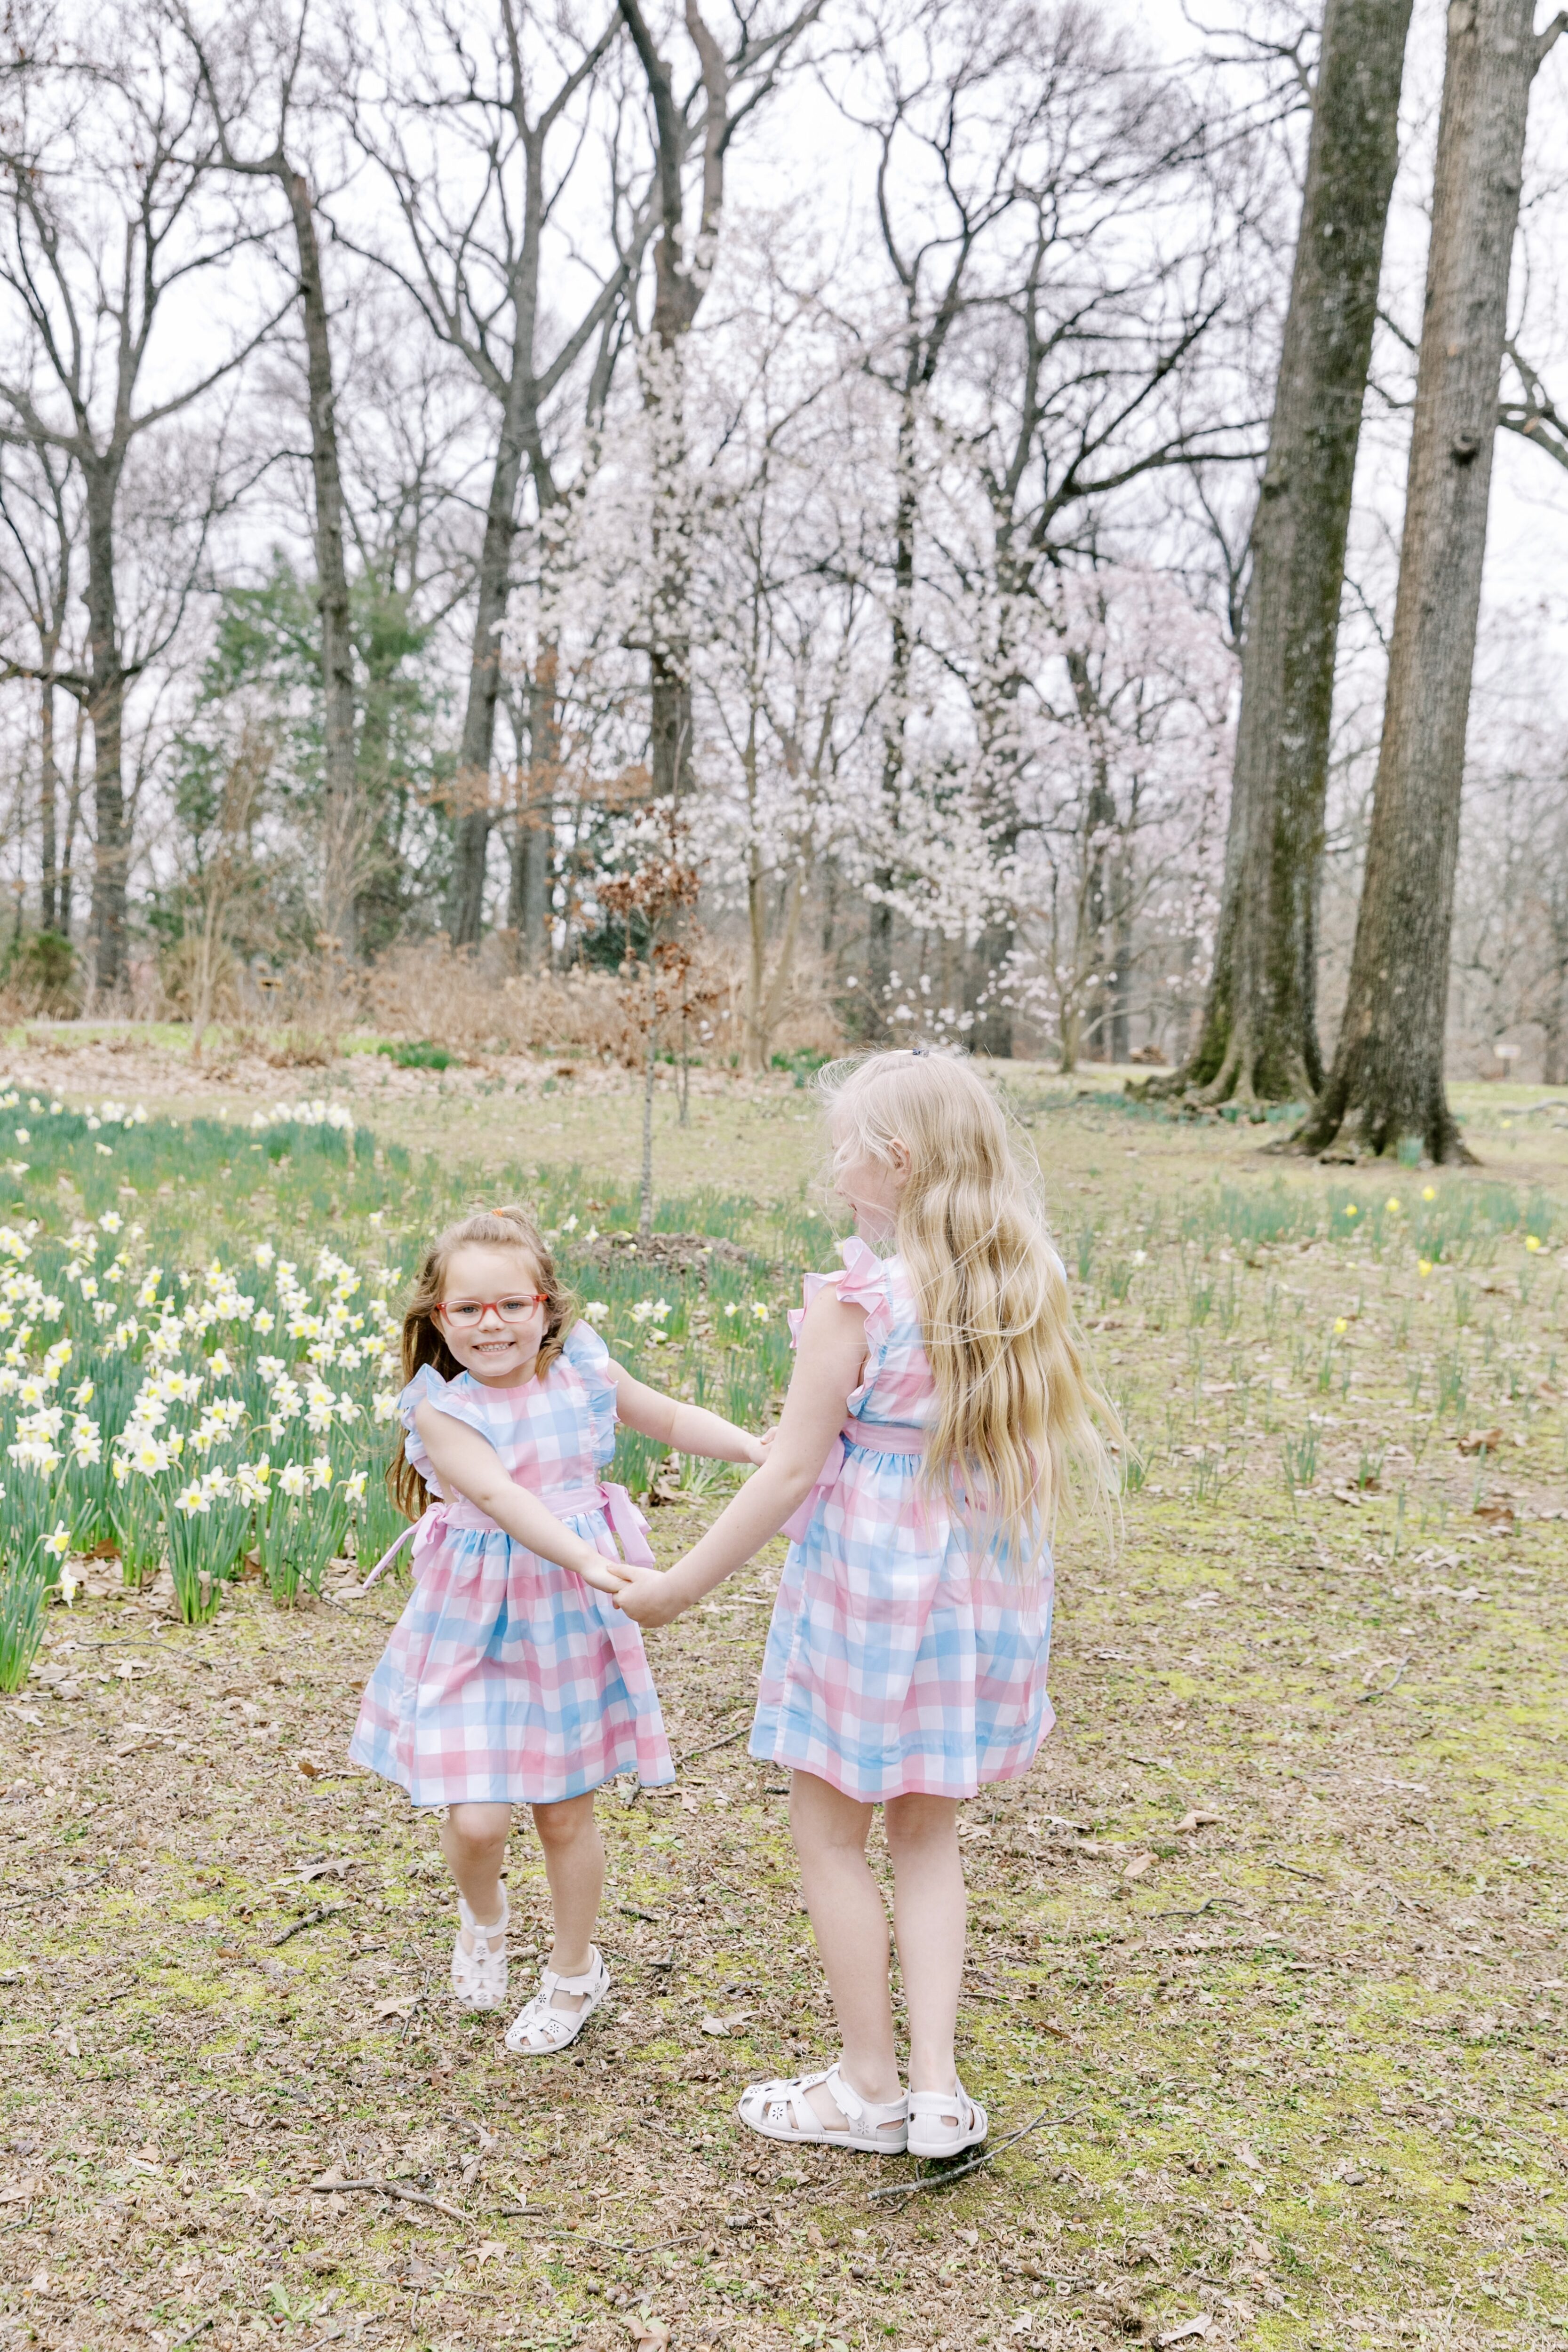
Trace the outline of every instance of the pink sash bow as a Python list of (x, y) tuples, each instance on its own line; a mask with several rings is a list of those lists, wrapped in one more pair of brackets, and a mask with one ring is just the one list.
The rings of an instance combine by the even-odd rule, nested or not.
[[(629, 1565), (650, 1566), (657, 1564), (647, 1539), (647, 1523), (623, 1484), (606, 1482), (542, 1490), (519, 1478), (514, 1481), (562, 1518), (604, 1512)], [(494, 1521), (460, 1496), (444, 1500), (432, 1500), (420, 1518), (405, 1529), (357, 1591), (366, 1594), (407, 1543), (414, 1539), (416, 1554), (439, 1544), (450, 1528), (502, 1532)], [(616, 1558), (613, 1545), (605, 1557)]]
[(808, 1495), (784, 1524), (782, 1531), (795, 1542), (804, 1541), (810, 1522), (819, 1505), (837, 1483), (843, 1466), (846, 1443), (883, 1454), (908, 1455), (923, 1454), (929, 1448), (930, 1432), (917, 1425), (868, 1423), (851, 1416), (846, 1420)]

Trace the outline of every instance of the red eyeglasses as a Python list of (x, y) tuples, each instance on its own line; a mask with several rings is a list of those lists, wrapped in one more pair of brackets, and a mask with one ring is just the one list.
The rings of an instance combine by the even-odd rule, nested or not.
[(477, 1328), (487, 1311), (493, 1309), (502, 1323), (510, 1326), (527, 1322), (536, 1309), (544, 1309), (550, 1305), (545, 1294), (512, 1294), (493, 1301), (462, 1300), (439, 1302), (435, 1311), (451, 1327), (460, 1330)]

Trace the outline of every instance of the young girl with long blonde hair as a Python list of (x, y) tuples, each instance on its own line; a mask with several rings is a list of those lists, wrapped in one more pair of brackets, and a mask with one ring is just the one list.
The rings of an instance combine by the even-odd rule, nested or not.
[[(957, 1838), (957, 1807), (984, 1783), (1026, 1773), (1053, 1720), (1046, 1686), (1053, 1597), (1049, 1535), (1070, 1467), (1077, 1464), (1101, 1497), (1109, 1487), (1110, 1410), (1089, 1382), (1077, 1345), (1064, 1273), (994, 1098), (972, 1063), (918, 1051), (891, 1051), (823, 1073), (836, 1186), (856, 1219), (837, 1275), (809, 1276), (795, 1328), (798, 1361), (765, 1463), (673, 1570), (622, 1570), (619, 1605), (647, 1626), (668, 1622), (739, 1567), (784, 1526), (792, 1541), (767, 1641), (751, 1753), (791, 1769), (791, 1823), (814, 1928), (837, 2013), (842, 2054), (826, 2071), (750, 2086), (740, 2117), (765, 2137), (949, 2157), (985, 2137), (987, 2115), (960, 2084), (953, 2053), (967, 1906)], [(908, 2091), (897, 2066), (884, 1906), (864, 1850), (879, 1801), (895, 1874), (894, 1922), (909, 2023)]]
[(400, 1446), (391, 1479), (398, 1501), (413, 1521), (415, 1591), (365, 1690), (350, 1753), (356, 1762), (401, 1784), (417, 1807), (447, 1807), (440, 1840), (459, 1895), (452, 1989), (463, 2007), (492, 2011), (506, 1998), (509, 1901), (500, 1875), (514, 1805), (531, 1807), (553, 1902), (553, 1946), (538, 1990), (506, 2032), (510, 2050), (545, 2055), (567, 2047), (603, 2000), (611, 1980), (592, 1938), (604, 1887), (605, 1855), (594, 1817), (594, 1790), (616, 1774), (635, 1769), (644, 1786), (668, 1785), (675, 1773), (639, 1633), (616, 1609), (618, 1534), (628, 1559), (652, 1564), (643, 1522), (623, 1487), (604, 1484), (617, 1421), (677, 1449), (750, 1464), (762, 1458), (760, 1441), (706, 1410), (663, 1396), (630, 1377), (575, 1309), (540, 1234), (524, 1210), (509, 1207), (472, 1213), (442, 1233), (425, 1254), (404, 1319)]

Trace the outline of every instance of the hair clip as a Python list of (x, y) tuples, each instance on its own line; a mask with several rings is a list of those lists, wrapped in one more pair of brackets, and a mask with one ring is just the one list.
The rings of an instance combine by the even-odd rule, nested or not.
[(925, 1057), (929, 1052), (928, 1048), (921, 1046), (918, 1046), (910, 1049), (913, 1057)]

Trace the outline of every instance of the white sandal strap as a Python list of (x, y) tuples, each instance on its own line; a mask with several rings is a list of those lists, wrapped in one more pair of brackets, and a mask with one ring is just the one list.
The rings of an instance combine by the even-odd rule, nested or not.
[(877, 2104), (863, 2099), (844, 2079), (837, 2062), (833, 2066), (794, 2078), (778, 2078), (747, 2086), (742, 2100), (757, 2099), (765, 2109), (788, 2107), (788, 2127), (798, 2130), (819, 2126), (829, 2138), (838, 2136), (830, 2126), (822, 2125), (807, 2096), (814, 2088), (825, 2087), (851, 2128), (859, 2124), (873, 2131), (906, 2120), (905, 2098)]
[(959, 2081), (952, 2093), (910, 2093), (908, 2098), (909, 2112), (911, 2116), (943, 2116), (954, 2114), (961, 2128), (968, 2128), (978, 2113), (976, 2105)]
[(548, 1996), (563, 1990), (571, 1996), (591, 1994), (596, 1988), (605, 1971), (602, 1957), (593, 1947), (594, 1957), (588, 1971), (567, 1978), (545, 1968), (541, 1976), (541, 1991)]
[(459, 1918), (462, 1927), (473, 1936), (488, 1938), (505, 1932), (510, 1923), (510, 1903), (506, 1885), (502, 1884), (500, 1889), (502, 1909), (499, 1918), (489, 1924), (479, 1923), (464, 1897), (459, 1893), (458, 1899)]

